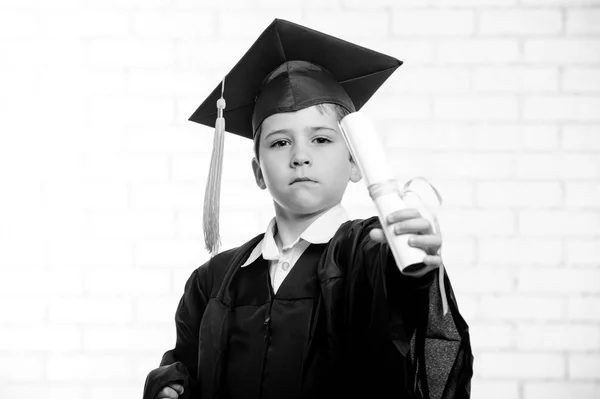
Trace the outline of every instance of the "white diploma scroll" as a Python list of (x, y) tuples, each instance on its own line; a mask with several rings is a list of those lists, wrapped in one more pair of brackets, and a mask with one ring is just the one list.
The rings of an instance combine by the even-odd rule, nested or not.
[[(404, 271), (407, 267), (422, 263), (426, 254), (424, 250), (409, 246), (408, 241), (410, 234), (397, 235), (393, 230), (393, 226), (386, 222), (387, 216), (396, 211), (407, 207), (401, 196), (400, 188), (390, 168), (380, 139), (371, 120), (364, 113), (354, 112), (343, 118), (339, 123), (342, 134), (369, 190), (370, 195), (376, 206), (380, 222), (386, 238), (400, 271)], [(410, 207), (417, 207), (410, 203)]]

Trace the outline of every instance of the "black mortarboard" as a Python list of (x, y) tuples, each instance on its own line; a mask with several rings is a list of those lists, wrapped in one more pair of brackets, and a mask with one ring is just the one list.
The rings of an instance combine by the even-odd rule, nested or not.
[[(275, 19), (226, 76), (223, 96), (227, 102), (224, 115), (228, 132), (252, 139), (255, 130), (266, 117), (274, 113), (294, 111), (319, 103), (332, 102), (347, 108), (353, 104), (350, 112), (360, 109), (402, 62), (392, 57), (288, 21)], [(220, 83), (207, 99), (198, 107), (189, 120), (214, 128), (217, 115), (216, 102), (220, 97), (222, 88)], [(255, 107), (257, 111), (253, 123)]]
[(285, 20), (275, 19), (266, 29), (211, 94), (188, 119), (215, 128), (215, 139), (204, 203), (204, 230), (206, 246), (213, 256), (217, 253), (220, 240), (218, 218), (224, 130), (251, 139), (263, 120), (272, 114), (300, 110), (316, 104), (331, 103), (340, 105), (350, 113), (360, 109), (397, 68), (402, 64), (400, 60), (378, 52)]

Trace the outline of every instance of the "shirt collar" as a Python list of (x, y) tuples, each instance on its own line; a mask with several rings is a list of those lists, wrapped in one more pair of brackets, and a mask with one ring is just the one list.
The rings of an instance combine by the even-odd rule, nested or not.
[[(298, 238), (294, 243), (286, 248), (290, 248), (296, 245), (300, 240), (304, 240), (312, 244), (320, 244), (328, 242), (343, 223), (350, 219), (341, 204), (338, 204), (317, 218)], [(279, 250), (275, 241), (276, 218), (273, 218), (268, 225), (264, 237), (255, 247), (246, 261), (241, 267), (245, 267), (252, 263), (262, 255), (265, 260), (274, 260), (279, 259)]]

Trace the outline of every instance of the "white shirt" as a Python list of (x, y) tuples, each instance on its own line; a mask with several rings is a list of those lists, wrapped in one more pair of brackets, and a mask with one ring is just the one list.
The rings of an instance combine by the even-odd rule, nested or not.
[(301, 235), (291, 244), (280, 249), (275, 240), (276, 219), (274, 217), (268, 225), (264, 237), (255, 247), (246, 261), (241, 267), (245, 267), (251, 264), (260, 256), (269, 261), (270, 266), (269, 270), (271, 282), (274, 292), (276, 292), (299, 258), (310, 244), (318, 244), (327, 243), (334, 235), (340, 226), (345, 222), (349, 220), (348, 216), (341, 204), (338, 204), (320, 216), (307, 227)]

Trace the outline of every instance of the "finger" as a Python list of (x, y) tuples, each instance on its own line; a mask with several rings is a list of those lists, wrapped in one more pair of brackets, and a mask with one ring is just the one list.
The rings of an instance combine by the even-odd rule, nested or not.
[(431, 266), (438, 267), (442, 265), (442, 258), (438, 255), (426, 255), (424, 259), (423, 258), (423, 263), (427, 265), (427, 266)]
[(156, 395), (156, 399), (178, 399), (179, 396), (177, 392), (170, 387), (168, 386), (166, 387), (165, 387)]
[(409, 233), (420, 233), (424, 234), (431, 233), (432, 229), (431, 225), (429, 221), (423, 218), (417, 218), (413, 219), (410, 219), (395, 223), (394, 226), (394, 231), (397, 235)]
[(410, 246), (420, 248), (424, 250), (429, 254), (437, 254), (442, 244), (442, 240), (441, 236), (428, 234), (429, 235), (414, 235), (408, 238), (408, 242)]
[(184, 393), (184, 389), (182, 384), (169, 384), (169, 387), (173, 389), (175, 391), (180, 395), (181, 395)]
[(378, 228), (373, 228), (369, 233), (371, 239), (375, 241), (380, 243), (384, 243), (387, 242), (383, 230)]
[(393, 212), (386, 217), (386, 222), (389, 224), (400, 222), (410, 219), (419, 218), (422, 216), (415, 208), (405, 208), (397, 211)]

